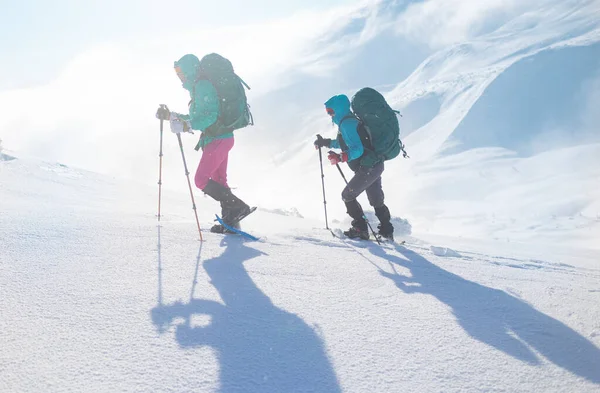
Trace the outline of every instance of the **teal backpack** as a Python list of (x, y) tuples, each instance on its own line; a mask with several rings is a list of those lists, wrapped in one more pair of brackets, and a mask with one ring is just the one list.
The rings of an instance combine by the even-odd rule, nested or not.
[(230, 61), (216, 53), (212, 53), (205, 56), (201, 59), (197, 76), (197, 80), (205, 79), (211, 82), (216, 90), (220, 101), (219, 116), (216, 122), (202, 133), (206, 136), (218, 136), (254, 124), (252, 115), (247, 100), (244, 87), (251, 89), (239, 76), (235, 74), (233, 67)]
[(404, 158), (409, 158), (400, 139), (399, 134), (400, 130), (397, 116), (399, 112), (392, 109), (388, 104), (383, 96), (377, 91), (368, 87), (359, 90), (351, 99), (351, 108), (354, 115), (359, 121), (359, 135), (363, 131), (363, 138), (367, 140), (365, 148), (372, 150), (378, 158), (385, 160), (393, 159), (403, 152)]

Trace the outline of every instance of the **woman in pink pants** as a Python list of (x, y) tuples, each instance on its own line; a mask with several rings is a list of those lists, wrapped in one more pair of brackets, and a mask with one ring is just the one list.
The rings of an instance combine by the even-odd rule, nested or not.
[[(223, 222), (231, 226), (237, 226), (242, 219), (255, 210), (233, 194), (227, 184), (227, 173), (228, 155), (234, 144), (233, 130), (252, 124), (241, 79), (235, 75), (229, 61), (216, 54), (207, 55), (200, 61), (195, 55), (187, 54), (175, 63), (175, 70), (183, 84), (184, 88), (190, 92), (189, 115), (170, 113), (171, 130), (176, 133), (192, 130), (200, 130), (202, 134), (196, 150), (202, 149), (202, 156), (195, 175), (195, 185), (221, 204)], [(210, 231), (223, 233), (226, 229), (221, 225), (214, 225)], [(218, 81), (219, 93), (211, 81), (211, 78)]]
[(234, 144), (234, 136), (228, 138), (216, 139), (204, 146), (202, 156), (195, 175), (195, 183), (198, 188), (204, 190), (210, 179), (229, 189), (227, 182), (227, 175), (228, 155)]

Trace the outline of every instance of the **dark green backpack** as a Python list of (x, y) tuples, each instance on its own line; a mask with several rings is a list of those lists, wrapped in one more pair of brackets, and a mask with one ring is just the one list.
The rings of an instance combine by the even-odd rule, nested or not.
[(219, 116), (216, 122), (204, 131), (203, 135), (208, 136), (216, 136), (228, 133), (241, 128), (254, 124), (247, 100), (244, 87), (250, 89), (248, 85), (236, 74), (230, 61), (216, 53), (212, 53), (203, 57), (200, 61), (197, 80), (205, 79), (211, 82), (216, 90), (220, 101)]
[(389, 160), (398, 156), (401, 151), (406, 159), (408, 156), (399, 137), (399, 124), (397, 116), (399, 112), (392, 109), (381, 94), (372, 88), (366, 87), (361, 89), (352, 97), (351, 104), (352, 111), (359, 121), (359, 128), (363, 128), (370, 143), (366, 148), (371, 148), (380, 159)]

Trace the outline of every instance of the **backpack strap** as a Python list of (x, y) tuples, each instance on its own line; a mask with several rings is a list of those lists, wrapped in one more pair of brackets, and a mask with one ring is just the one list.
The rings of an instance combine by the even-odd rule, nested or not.
[(357, 132), (361, 142), (365, 151), (369, 151), (376, 154), (373, 148), (372, 135), (370, 130), (364, 122), (357, 116), (353, 112), (343, 117), (340, 121), (339, 128), (345, 119), (353, 118), (358, 121)]
[(400, 146), (400, 150), (403, 154), (403, 158), (410, 158), (407, 153), (405, 149), (405, 145), (399, 140)]
[[(234, 128), (244, 119), (246, 113), (242, 113), (234, 122), (228, 125), (223, 125), (224, 128), (229, 129), (229, 127), (233, 133)], [(247, 105), (247, 110), (249, 117), (249, 125), (254, 125), (253, 117), (252, 114), (249, 109), (249, 105)], [(220, 120), (221, 119), (217, 120), (220, 121)]]
[[(400, 149), (400, 150), (403, 154), (403, 158), (410, 158), (410, 156), (408, 156), (407, 152), (406, 152), (404, 143), (399, 139)], [(403, 117), (400, 111), (393, 109), (391, 110), (397, 115), (401, 117)]]
[(344, 120), (348, 119), (353, 118), (359, 121), (360, 122), (356, 115), (351, 112), (349, 114), (344, 116), (340, 121), (340, 123), (339, 125), (340, 127)]
[(236, 74), (234, 73), (236, 76), (241, 82), (248, 90), (251, 90), (250, 86), (240, 77)]

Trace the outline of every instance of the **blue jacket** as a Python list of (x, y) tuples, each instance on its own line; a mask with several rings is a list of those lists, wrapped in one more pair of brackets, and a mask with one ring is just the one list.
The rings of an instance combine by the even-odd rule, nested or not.
[[(182, 86), (190, 92), (189, 115), (181, 115), (184, 120), (189, 120), (193, 130), (197, 130), (204, 131), (218, 120), (220, 107), (218, 94), (214, 86), (208, 80), (197, 80), (198, 69), (200, 65), (199, 59), (194, 54), (186, 54), (179, 60), (175, 62), (175, 67), (180, 67), (184, 75)], [(233, 132), (215, 137), (209, 137), (201, 138), (201, 147), (205, 146), (209, 143), (216, 139), (221, 139), (233, 137)]]
[(349, 161), (353, 161), (361, 158), (364, 152), (364, 147), (358, 132), (358, 120), (354, 117), (350, 117), (341, 122), (344, 117), (351, 114), (349, 98), (345, 95), (336, 95), (328, 100), (325, 104), (325, 108), (331, 108), (334, 112), (333, 121), (338, 127), (338, 137), (341, 137), (346, 146), (342, 147), (340, 144), (339, 139), (331, 140), (330, 148), (341, 149), (347, 153)]

